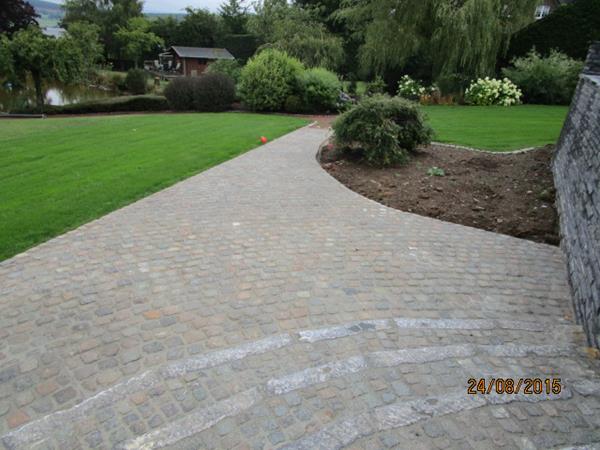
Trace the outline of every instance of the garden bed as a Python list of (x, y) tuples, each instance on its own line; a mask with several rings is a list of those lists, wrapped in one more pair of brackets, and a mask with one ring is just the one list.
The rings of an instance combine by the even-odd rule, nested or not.
[[(548, 146), (522, 153), (506, 154), (495, 154), (433, 145), (419, 150), (407, 164), (388, 168), (375, 168), (366, 166), (327, 147), (322, 150), (321, 164), (332, 176), (351, 189), (369, 198), (396, 209), (539, 242), (555, 245), (559, 243), (557, 216), (554, 204), (554, 187), (550, 164), (554, 146)], [(428, 171), (435, 166), (443, 170), (444, 176), (428, 175)]]

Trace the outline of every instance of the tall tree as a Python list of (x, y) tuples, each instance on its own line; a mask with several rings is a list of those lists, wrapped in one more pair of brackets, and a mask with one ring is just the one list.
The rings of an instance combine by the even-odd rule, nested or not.
[(29, 2), (22, 0), (2, 0), (2, 6), (0, 9), (0, 34), (5, 34), (12, 35), (13, 33), (30, 25), (37, 25), (36, 18), (40, 17), (35, 11), (33, 7)]
[(29, 75), (33, 81), (36, 93), (36, 100), (39, 110), (43, 111), (44, 98), (43, 93), (43, 82), (60, 81), (66, 83), (80, 81), (84, 75), (84, 67), (82, 51), (75, 40), (67, 36), (59, 38), (46, 37), (37, 26), (31, 26), (15, 33), (11, 39), (4, 37), (0, 40), (0, 75), (8, 78), (9, 80), (24, 83)]
[(253, 5), (255, 12), (255, 14), (250, 17), (248, 25), (249, 31), (256, 36), (264, 43), (268, 42), (272, 37), (275, 32), (275, 28), (277, 23), (282, 21), (287, 16), (289, 7), (287, 0), (256, 0)]
[(248, 18), (248, 7), (244, 5), (244, 0), (228, 0), (220, 6), (219, 13), (222, 19), (227, 32), (234, 34), (242, 34), (246, 33), (246, 26)]
[(220, 39), (223, 34), (223, 29), (220, 17), (204, 9), (185, 8), (187, 13), (183, 19), (179, 24), (177, 34), (177, 45), (205, 47), (214, 47)]
[(72, 39), (81, 50), (82, 58), (82, 71), (88, 80), (96, 70), (98, 65), (103, 59), (104, 50), (102, 45), (99, 40), (100, 29), (97, 25), (85, 22), (73, 22), (69, 24), (67, 31), (69, 39)]
[(389, 69), (397, 69), (417, 55), (431, 62), (432, 78), (457, 73), (472, 77), (487, 75), (493, 72), (497, 56), (506, 50), (511, 35), (532, 20), (538, 0), (343, 0), (343, 9), (337, 13), (337, 17), (347, 21), (364, 39), (360, 52), (361, 65), (364, 70), (379, 73)]
[(158, 17), (150, 22), (150, 27), (149, 31), (160, 37), (163, 40), (166, 47), (169, 47), (173, 45), (177, 45), (179, 21), (173, 16), (167, 16), (165, 17)]
[(162, 39), (153, 33), (149, 31), (150, 27), (150, 23), (144, 17), (135, 17), (129, 20), (127, 27), (120, 27), (115, 34), (115, 38), (120, 45), (122, 54), (128, 59), (133, 61), (137, 69), (144, 53), (159, 49), (164, 43)]
[(104, 46), (107, 57), (117, 59), (120, 55), (120, 50), (119, 45), (115, 40), (115, 33), (120, 28), (126, 27), (131, 18), (142, 16), (143, 0), (66, 0), (64, 5), (65, 15), (61, 23), (63, 27), (68, 28), (69, 24), (75, 22), (88, 22), (97, 25), (100, 29), (100, 38)]
[(299, 59), (306, 65), (310, 67), (322, 66), (332, 70), (337, 70), (344, 59), (344, 51), (341, 38), (334, 36), (318, 18), (313, 10), (305, 9), (295, 5), (288, 5), (286, 1), (266, 0), (255, 6), (256, 15), (252, 17), (248, 27), (255, 33), (259, 35), (264, 43), (263, 47), (278, 48)]

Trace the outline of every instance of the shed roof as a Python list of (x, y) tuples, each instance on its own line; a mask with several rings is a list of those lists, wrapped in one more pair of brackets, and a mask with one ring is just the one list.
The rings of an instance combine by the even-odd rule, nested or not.
[(194, 47), (176, 46), (172, 46), (168, 51), (174, 51), (179, 57), (184, 58), (191, 58), (214, 59), (235, 59), (233, 55), (226, 49), (222, 48), (208, 48)]

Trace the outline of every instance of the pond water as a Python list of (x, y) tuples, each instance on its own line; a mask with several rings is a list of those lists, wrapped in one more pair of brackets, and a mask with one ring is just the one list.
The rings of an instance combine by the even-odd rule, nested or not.
[[(72, 85), (68, 86), (56, 83), (45, 87), (45, 103), (51, 105), (64, 105), (117, 96), (118, 94), (112, 91), (94, 87), (78, 85)], [(0, 111), (7, 112), (27, 106), (35, 104), (35, 90), (31, 84), (21, 89), (12, 89), (0, 86)]]

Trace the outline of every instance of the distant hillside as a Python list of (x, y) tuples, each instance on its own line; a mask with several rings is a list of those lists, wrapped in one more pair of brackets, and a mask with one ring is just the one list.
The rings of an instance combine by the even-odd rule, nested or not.
[[(40, 16), (39, 22), (42, 27), (56, 27), (64, 15), (64, 12), (60, 5), (58, 4), (43, 0), (28, 0), (30, 4), (34, 7), (36, 11)], [(145, 13), (146, 17), (151, 20), (162, 17), (172, 16), (179, 20), (180, 20), (186, 15), (181, 13), (175, 13), (171, 14), (167, 13)]]
[(57, 27), (64, 14), (63, 10), (59, 4), (54, 3), (42, 0), (28, 0), (29, 2), (40, 16), (38, 20), (41, 27)]
[(44, 18), (61, 19), (64, 13), (60, 5), (58, 4), (42, 0), (28, 0), (30, 4), (34, 7), (37, 13)]
[(182, 20), (185, 16), (187, 14), (183, 13), (153, 13), (147, 12), (143, 14), (150, 20), (151, 20), (159, 18), (165, 18), (170, 16), (173, 17), (178, 20)]

